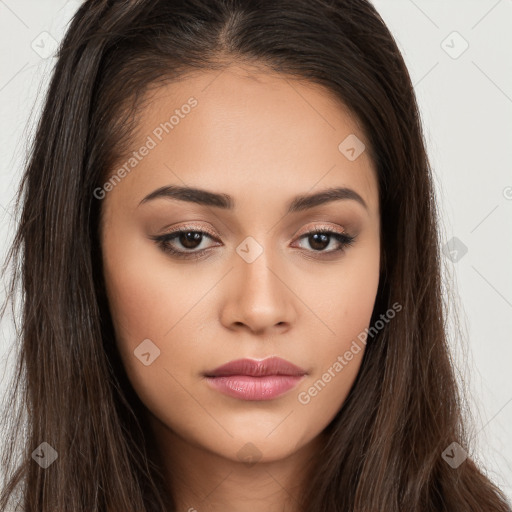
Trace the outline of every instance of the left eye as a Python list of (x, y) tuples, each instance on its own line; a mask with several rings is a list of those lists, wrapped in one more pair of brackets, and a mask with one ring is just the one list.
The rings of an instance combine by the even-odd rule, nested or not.
[[(200, 230), (182, 229), (173, 232), (158, 236), (151, 237), (161, 248), (164, 252), (168, 253), (177, 258), (198, 258), (204, 255), (208, 250), (214, 247), (199, 248), (205, 237), (214, 240), (215, 238), (207, 232)], [(323, 254), (343, 251), (345, 247), (352, 245), (356, 237), (344, 233), (322, 229), (316, 229), (300, 236), (299, 240), (307, 239), (313, 250), (308, 252), (314, 252)], [(326, 251), (325, 249), (330, 246), (333, 239), (337, 242), (338, 247)], [(185, 250), (175, 248), (175, 242), (178, 242)]]
[[(331, 253), (342, 250), (346, 247), (352, 245), (355, 239), (355, 236), (351, 236), (347, 234), (334, 231), (324, 230), (314, 230), (302, 235), (298, 240), (307, 239), (314, 252)], [(326, 251), (325, 248), (328, 247), (333, 239), (337, 242), (338, 246), (337, 248)]]

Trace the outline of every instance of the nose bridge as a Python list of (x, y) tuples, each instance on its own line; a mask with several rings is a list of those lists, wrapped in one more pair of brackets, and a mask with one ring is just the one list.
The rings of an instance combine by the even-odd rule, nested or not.
[[(254, 330), (261, 330), (285, 323), (291, 322), (293, 315), (292, 294), (286, 284), (286, 277), (278, 275), (283, 266), (278, 262), (278, 258), (271, 249), (266, 248), (252, 237), (248, 237), (236, 248), (237, 256), (232, 277), (232, 291), (229, 295), (229, 305), (226, 309), (225, 321), (229, 323), (242, 323)], [(267, 241), (271, 238), (267, 236), (265, 240)]]
[(255, 297), (259, 295), (263, 298), (275, 297), (276, 293), (275, 289), (277, 284), (276, 270), (273, 269), (272, 264), (275, 259), (271, 257), (270, 250), (265, 250), (252, 262), (243, 261), (238, 263), (241, 282), (244, 283), (243, 290), (249, 292), (246, 294)]

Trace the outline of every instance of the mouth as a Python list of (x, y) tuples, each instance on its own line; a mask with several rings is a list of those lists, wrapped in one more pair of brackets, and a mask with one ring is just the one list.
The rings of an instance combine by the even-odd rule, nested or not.
[(241, 359), (232, 361), (213, 370), (204, 373), (205, 380), (211, 388), (229, 396), (240, 399), (256, 401), (269, 400), (279, 397), (296, 386), (308, 374), (305, 370), (279, 357), (272, 357), (260, 361), (252, 359)]

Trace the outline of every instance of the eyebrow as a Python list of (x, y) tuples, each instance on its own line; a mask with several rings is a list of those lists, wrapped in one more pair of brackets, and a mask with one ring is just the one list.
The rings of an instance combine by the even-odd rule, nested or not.
[[(192, 187), (169, 185), (158, 188), (146, 196), (140, 201), (139, 205), (160, 198), (172, 199), (194, 203), (207, 206), (220, 208), (226, 210), (233, 210), (235, 206), (235, 202), (233, 198), (227, 194), (214, 192)], [(324, 204), (339, 200), (353, 200), (359, 203), (368, 211), (368, 206), (364, 200), (357, 192), (352, 189), (344, 187), (339, 187), (335, 188), (329, 188), (313, 194), (307, 194), (295, 196), (289, 203), (287, 214), (303, 211)]]

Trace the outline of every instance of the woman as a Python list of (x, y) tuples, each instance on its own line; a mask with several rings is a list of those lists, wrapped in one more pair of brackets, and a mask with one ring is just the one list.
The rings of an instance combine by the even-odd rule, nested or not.
[[(4, 467), (11, 471), (1, 497), (2, 509), (17, 502), (26, 511), (299, 511), (510, 511), (504, 497), (471, 459), (444, 331), (436, 209), (432, 181), (411, 81), (396, 44), (375, 9), (366, 0), (330, 1), (155, 0), (125, 1), (86, 1), (76, 14), (63, 43), (20, 192), (23, 210), (9, 260), (20, 261), (10, 289), (22, 283), (24, 301), (17, 379), (10, 396), (14, 407), (19, 392), (28, 411), (22, 463), (15, 462), (13, 445), (5, 452)], [(14, 431), (24, 418), (20, 406)]]

